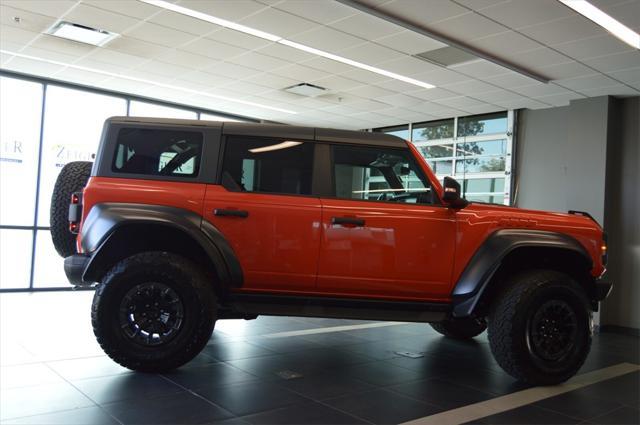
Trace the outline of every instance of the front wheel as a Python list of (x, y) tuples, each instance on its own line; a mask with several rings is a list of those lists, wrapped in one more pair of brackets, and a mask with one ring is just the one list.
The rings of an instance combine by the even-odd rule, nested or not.
[(591, 313), (585, 293), (581, 286), (568, 275), (550, 270), (531, 270), (517, 276), (507, 283), (505, 291), (495, 301), (491, 309), (489, 317), (488, 337), (492, 351), (496, 360), (505, 371), (517, 379), (535, 385), (551, 385), (563, 382), (576, 374), (585, 361), (591, 347)]
[(106, 354), (119, 364), (130, 369), (147, 372), (161, 372), (176, 368), (190, 361), (204, 348), (212, 333), (216, 317), (216, 302), (213, 288), (196, 265), (177, 255), (164, 252), (147, 252), (134, 255), (119, 262), (109, 271), (95, 292), (92, 308), (92, 322), (95, 336)]

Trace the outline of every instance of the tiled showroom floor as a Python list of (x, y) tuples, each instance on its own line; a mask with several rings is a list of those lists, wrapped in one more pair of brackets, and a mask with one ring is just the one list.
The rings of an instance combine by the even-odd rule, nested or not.
[[(0, 342), (1, 380), (0, 421), (4, 424), (193, 424), (198, 423), (235, 424), (301, 424), (400, 423), (421, 418), (424, 424), (451, 421), (450, 410), (489, 400), (495, 405), (514, 399), (502, 396), (527, 389), (503, 372), (493, 360), (485, 335), (467, 343), (441, 337), (424, 324), (382, 324), (360, 321), (274, 317), (261, 317), (253, 321), (220, 321), (205, 351), (188, 365), (174, 372), (161, 375), (134, 373), (120, 367), (104, 356), (94, 339), (90, 326), (89, 311), (92, 292), (70, 292), (0, 295)], [(475, 416), (475, 423), (640, 423), (640, 372), (632, 371), (514, 409), (486, 417)], [(640, 363), (640, 338), (604, 333), (595, 336), (592, 352), (580, 374), (584, 374), (612, 366)]]

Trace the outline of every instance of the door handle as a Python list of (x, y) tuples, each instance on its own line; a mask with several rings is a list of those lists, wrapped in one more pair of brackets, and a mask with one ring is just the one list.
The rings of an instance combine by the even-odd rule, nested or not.
[(239, 217), (237, 218), (247, 218), (249, 214), (248, 211), (243, 210), (227, 209), (214, 209), (213, 214), (216, 216)]
[(332, 224), (337, 225), (346, 225), (357, 226), (361, 227), (365, 225), (365, 220), (363, 219), (352, 217), (332, 217), (331, 222)]

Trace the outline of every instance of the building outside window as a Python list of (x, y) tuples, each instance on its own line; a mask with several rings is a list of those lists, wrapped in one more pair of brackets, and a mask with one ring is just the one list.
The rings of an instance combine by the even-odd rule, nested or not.
[[(464, 195), (468, 200), (509, 205), (510, 199), (510, 188), (513, 110), (496, 113), (454, 118), (442, 120), (411, 124), (408, 138), (420, 151), (440, 180), (447, 176), (452, 176), (461, 183)], [(398, 127), (391, 127), (374, 130), (390, 134), (396, 134)]]
[(0, 78), (0, 253), (0, 291), (61, 288), (71, 289), (63, 272), (63, 261), (54, 250), (49, 230), (49, 213), (51, 193), (60, 170), (70, 161), (92, 161), (97, 148), (104, 122), (108, 117), (130, 115), (171, 118), (206, 119), (223, 121), (248, 121), (240, 117), (230, 117), (187, 107), (183, 108), (129, 98), (124, 95), (52, 83), (42, 79), (28, 79), (2, 74)]

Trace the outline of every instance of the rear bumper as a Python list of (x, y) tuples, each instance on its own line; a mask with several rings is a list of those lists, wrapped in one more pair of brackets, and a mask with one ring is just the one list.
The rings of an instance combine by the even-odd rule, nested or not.
[(605, 282), (597, 280), (595, 283), (595, 289), (594, 293), (595, 301), (601, 301), (607, 298), (610, 293), (612, 289), (613, 284), (609, 282)]
[(89, 286), (93, 283), (91, 282), (88, 283), (83, 281), (83, 276), (86, 268), (91, 258), (89, 255), (77, 254), (64, 258), (64, 270), (68, 280), (72, 285), (77, 286)]

